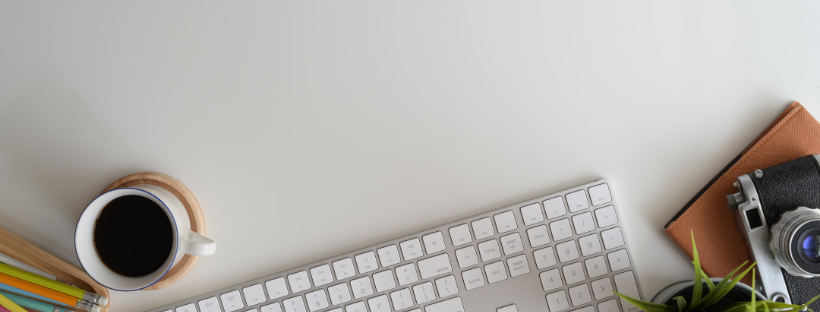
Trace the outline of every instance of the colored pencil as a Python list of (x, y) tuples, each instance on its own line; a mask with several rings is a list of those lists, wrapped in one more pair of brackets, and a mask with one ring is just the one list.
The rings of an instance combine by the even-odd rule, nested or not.
[(91, 303), (103, 306), (107, 305), (108, 302), (108, 298), (84, 290), (79, 288), (68, 285), (16, 268), (0, 262), (0, 273), (44, 287), (55, 291), (60, 292)]
[(1, 306), (6, 309), (10, 312), (25, 312), (27, 311), (10, 299), (6, 297), (2, 294), (0, 294), (0, 306)]
[(9, 265), (47, 278), (56, 280), (58, 278), (55, 276), (47, 273), (41, 270), (35, 268), (25, 263), (19, 261), (8, 256), (4, 254), (0, 253), (0, 262), (4, 263)]
[(0, 281), (0, 291), (4, 291), (11, 294), (20, 295), (27, 297), (54, 304), (63, 304), (56, 300), (45, 297), (22, 289), (5, 284)]
[(0, 312), (10, 312), (10, 311), (1, 305), (0, 306)]
[(60, 302), (58, 303), (71, 307), (85, 308), (85, 304), (91, 304), (83, 301), (72, 296), (53, 290), (4, 274), (0, 274), (0, 283), (39, 295)]
[(65, 312), (66, 309), (55, 305), (42, 302), (29, 298), (21, 296), (0, 291), (0, 295), (4, 296), (16, 304), (22, 307), (36, 310), (42, 312), (57, 312), (55, 311)]

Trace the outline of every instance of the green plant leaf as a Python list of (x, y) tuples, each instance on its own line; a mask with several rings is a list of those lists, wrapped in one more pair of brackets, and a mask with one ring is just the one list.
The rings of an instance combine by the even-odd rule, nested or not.
[(710, 292), (714, 290), (715, 286), (715, 284), (711, 281), (709, 276), (702, 270), (701, 269), (701, 273), (707, 284), (707, 286), (710, 291)]
[(715, 304), (727, 294), (728, 294), (737, 282), (738, 281), (747, 274), (748, 270), (754, 267), (755, 263), (754, 263), (743, 273), (735, 280), (734, 276), (736, 272), (744, 267), (748, 261), (746, 261), (739, 266), (728, 274), (703, 300), (702, 307), (708, 307)]
[[(748, 311), (750, 312), (754, 312), (756, 307), (755, 305), (756, 297), (756, 292), (752, 291), (751, 297), (750, 306), (748, 306)], [(755, 274), (756, 272), (754, 268), (752, 271), (752, 285), (751, 285), (753, 291), (755, 289)]]
[(636, 306), (642, 310), (649, 312), (675, 312), (677, 311), (675, 307), (663, 304), (659, 304), (640, 300), (621, 294), (617, 292), (613, 292), (618, 296), (622, 298), (628, 302)]
[(694, 234), (692, 229), (690, 229), (691, 240), (692, 244), (693, 252), (693, 258), (695, 269), (694, 267), (695, 272), (694, 287), (690, 305), (686, 311), (688, 311), (699, 308), (702, 299), (702, 269), (701, 269), (699, 257), (695, 242)]
[(677, 303), (678, 311), (685, 311), (686, 307), (687, 304), (686, 299), (681, 296), (678, 296), (673, 298), (676, 302)]

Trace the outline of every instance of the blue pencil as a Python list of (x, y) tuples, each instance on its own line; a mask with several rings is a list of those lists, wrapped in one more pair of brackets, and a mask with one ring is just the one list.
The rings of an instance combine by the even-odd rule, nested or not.
[(29, 297), (57, 305), (65, 305), (58, 301), (39, 295), (17, 288), (6, 284), (0, 283), (0, 290), (5, 291), (9, 293), (21, 295)]

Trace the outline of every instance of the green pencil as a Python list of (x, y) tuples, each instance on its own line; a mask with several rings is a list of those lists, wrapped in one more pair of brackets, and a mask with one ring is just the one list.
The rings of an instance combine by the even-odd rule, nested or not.
[(86, 301), (95, 304), (102, 306), (108, 305), (108, 298), (86, 291), (82, 289), (61, 283), (17, 268), (0, 262), (0, 272), (16, 278), (48, 288)]

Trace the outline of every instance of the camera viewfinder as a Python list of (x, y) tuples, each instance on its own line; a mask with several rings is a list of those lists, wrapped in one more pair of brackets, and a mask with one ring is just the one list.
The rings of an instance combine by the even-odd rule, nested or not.
[(759, 209), (757, 208), (752, 208), (754, 209), (749, 209), (745, 211), (745, 214), (749, 228), (750, 231), (758, 228), (763, 226), (763, 224)]

